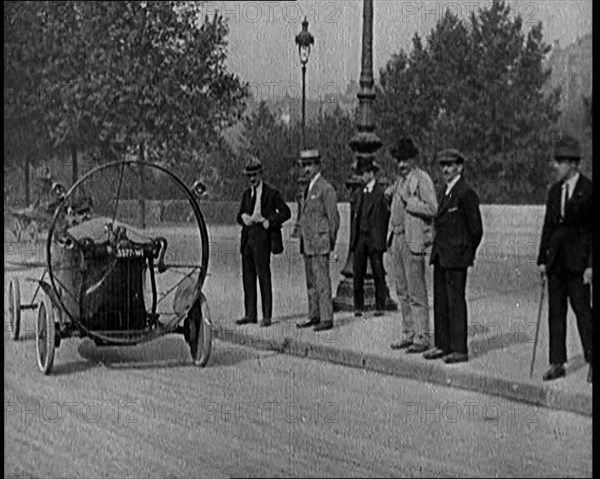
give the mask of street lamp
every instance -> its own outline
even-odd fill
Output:
[[[375,121],[373,107],[376,95],[374,87],[372,58],[373,40],[373,0],[364,0],[363,7],[363,27],[360,84],[360,88],[357,95],[359,102],[356,118],[357,132],[350,141],[349,145],[355,155],[354,169],[359,159],[369,162],[373,162],[376,152],[384,145],[375,132]],[[353,253],[349,251],[346,264],[341,273],[343,278],[339,285],[333,303],[335,311],[353,309]],[[375,291],[373,277],[369,262],[365,280],[365,309],[374,309],[375,304]],[[350,223],[352,231],[354,213],[361,184],[357,176],[354,174],[344,183],[351,192],[351,206]],[[386,290],[386,310],[396,310],[397,306]]]
[[[308,22],[306,16],[302,24],[302,29],[300,33],[296,35],[295,42],[298,47],[298,51],[300,62],[302,66],[302,110],[301,123],[302,145],[302,149],[306,149],[305,130],[305,106],[306,100],[305,87],[306,65],[310,56],[311,46],[314,42],[314,36],[308,32]],[[306,179],[300,174],[297,183],[298,188],[297,193],[297,204],[298,208],[297,219],[294,229],[292,233],[292,237],[299,238],[299,227],[298,222],[300,218],[303,198],[303,192],[306,185]]]
[[[308,26],[309,24],[306,17],[302,23],[302,31],[295,37],[295,41],[298,46],[298,51],[300,60],[302,67],[302,145],[302,149],[306,148],[305,139],[305,87],[306,65],[310,56],[311,46],[314,42],[314,37],[308,31]]]

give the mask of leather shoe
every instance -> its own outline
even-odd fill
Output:
[[[260,324],[261,327],[267,327],[271,326],[272,323],[270,319],[263,319]]]
[[[406,339],[404,339],[398,342],[390,344],[391,349],[395,350],[407,348],[413,344],[412,340]]]
[[[384,315],[384,312],[380,310],[376,310],[378,311],[375,311],[374,316],[376,317],[380,317]]]
[[[432,360],[441,358],[447,355],[448,354],[444,351],[438,348],[433,348],[423,353],[423,357],[428,360]]]
[[[444,357],[443,359],[446,364],[450,364],[463,362],[467,362],[468,360],[468,354],[464,353],[458,353],[454,352],[449,354],[445,356]]]
[[[414,343],[409,347],[407,348],[406,353],[409,354],[423,353],[429,349],[427,345],[423,344],[414,344]]]
[[[316,325],[313,329],[315,331],[321,331],[333,329],[333,322],[324,322]]]
[[[357,317],[362,317],[362,311],[358,310],[357,309],[354,313],[354,316]]]
[[[258,320],[245,317],[236,321],[237,326],[238,325],[251,324],[256,324]]]
[[[296,324],[297,328],[306,328],[318,325],[320,324],[320,320],[318,319],[312,318],[314,319],[308,319],[310,320],[300,323],[298,323]]]
[[[546,381],[553,380],[562,377],[564,377],[566,373],[563,365],[561,364],[552,364],[550,368],[546,372],[543,376],[543,380]]]
[[[588,383],[592,383],[592,365],[590,364],[588,372],[587,381]]]

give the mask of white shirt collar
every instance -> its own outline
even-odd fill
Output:
[[[446,185],[446,195],[450,194],[449,193],[455,185],[459,180],[461,176],[460,174],[459,174]]]
[[[309,191],[311,190],[314,185],[321,175],[321,174],[319,171],[311,180],[309,184]]]
[[[365,192],[371,193],[372,192],[376,182],[376,179],[374,178],[368,182],[364,189],[364,193]]]
[[[261,181],[255,188],[256,193],[260,196],[262,193],[263,185],[263,181]]]
[[[580,172],[576,172],[571,178],[563,183],[564,184],[568,184],[568,191],[569,199],[571,198],[574,190],[576,186],[578,180],[580,176]]]

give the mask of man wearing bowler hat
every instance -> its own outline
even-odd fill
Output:
[[[565,375],[564,364],[567,360],[566,343],[567,301],[569,300],[576,317],[585,360],[590,364],[588,372],[588,382],[592,383],[592,309],[590,305],[590,286],[592,282],[592,231],[593,225],[592,198],[592,182],[578,171],[581,158],[579,142],[570,136],[564,136],[556,141],[551,165],[557,181],[548,192],[538,260],[539,269],[543,279],[548,279],[549,329],[549,351],[550,369],[543,375],[543,380],[553,380]]]
[[[446,364],[468,361],[467,336],[467,307],[465,293],[468,268],[473,265],[477,249],[481,241],[483,232],[478,195],[463,177],[464,157],[457,149],[446,149],[437,153],[437,159],[442,168],[443,175],[446,183],[440,192],[438,199],[439,207],[434,222],[435,233],[430,262],[434,267],[434,348],[424,353],[426,359],[442,358]]]
[[[340,222],[337,206],[337,195],[334,187],[321,176],[321,157],[318,150],[303,150],[300,155],[300,165],[308,182],[304,195],[303,208],[299,221],[300,243],[300,251],[304,259],[308,298],[308,320],[297,324],[298,328],[312,327],[316,331],[328,330],[333,328],[333,306],[329,265],[330,252],[334,250],[337,238]]]
[[[406,349],[406,353],[422,353],[429,349],[431,341],[430,333],[429,310],[426,281],[426,253],[433,240],[433,222],[438,206],[434,184],[430,176],[416,165],[420,153],[410,138],[404,138],[399,140],[390,153],[397,160],[400,174],[396,181],[385,190],[386,199],[391,203],[390,234],[388,241],[388,250],[392,260],[395,285],[402,315],[402,339],[390,345],[392,349]]]
[[[379,168],[377,164],[369,158],[359,157],[356,167],[356,172],[364,186],[359,195],[353,219],[353,227],[349,247],[353,254],[353,275],[355,316],[360,317],[364,309],[364,279],[367,267],[367,259],[370,261],[375,285],[375,316],[382,316],[385,308],[387,293],[383,263],[383,254],[387,248],[387,235],[390,212],[382,187],[377,183],[375,175]]]
[[[270,265],[270,254],[280,254],[283,250],[283,245],[281,231],[281,225],[291,217],[290,209],[281,197],[280,193],[269,186],[262,180],[262,165],[258,158],[250,157],[245,166],[244,171],[248,178],[251,186],[243,193],[239,211],[237,217],[237,221],[242,227],[241,238],[242,274],[244,293],[245,316],[236,322],[239,325],[251,323],[257,323],[257,297],[256,284],[257,276],[260,287],[263,315],[261,326],[267,327],[271,325],[272,313],[272,291]]]

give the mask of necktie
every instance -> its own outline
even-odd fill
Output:
[[[310,182],[306,187],[304,191],[304,201],[306,201],[306,199],[307,199],[310,187]]]
[[[565,211],[566,203],[568,200],[568,183],[564,182],[562,186],[563,190],[563,192],[561,204],[561,216],[564,220],[565,216]]]

